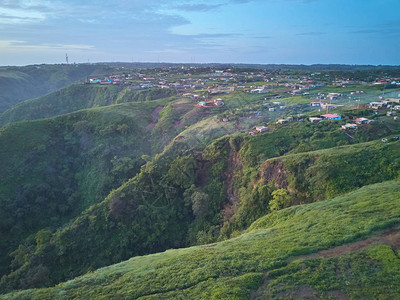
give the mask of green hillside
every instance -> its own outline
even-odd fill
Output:
[[[104,106],[121,103],[161,99],[175,95],[175,90],[164,90],[156,88],[139,91],[132,91],[127,88],[123,88],[118,86],[106,86],[83,84],[75,84],[41,97],[25,101],[14,106],[0,115],[0,126],[10,123],[25,120],[32,120],[51,117],[68,113],[88,108]]]
[[[84,80],[88,76],[92,74],[101,74],[111,70],[109,66],[82,64],[76,65],[35,65],[20,67],[2,67],[0,70],[0,114],[14,105],[22,101],[40,96],[57,90],[78,81]]]
[[[361,81],[362,74],[347,72],[321,72],[195,67],[133,69],[121,65],[113,67],[105,65],[79,65],[7,67],[0,70],[1,104],[20,102],[0,114],[0,282],[0,299],[107,299],[111,298],[176,299],[267,299],[272,298],[337,299],[384,298],[397,299],[400,290],[392,286],[399,278],[398,258],[400,246],[400,132],[397,102],[398,86],[389,73],[378,73],[369,81]],[[71,83],[86,72],[110,81],[106,84]],[[21,102],[24,96],[33,98]]]
[[[392,244],[383,238],[382,230],[393,228],[399,224],[400,204],[400,185],[397,180],[368,186],[331,200],[284,209],[257,220],[247,232],[236,238],[213,244],[182,249],[172,250],[157,254],[133,258],[127,261],[98,270],[48,289],[28,290],[2,296],[1,299],[23,299],[92,298],[169,299],[173,298],[188,299],[205,299],[290,298],[296,298],[300,295],[323,298],[335,298],[340,297],[362,299],[390,298],[394,299],[400,297],[400,289],[392,283],[399,279],[400,273],[398,251]],[[342,251],[324,258],[323,251],[346,243],[351,247],[355,242],[370,239],[375,236],[372,243],[367,243],[353,251]]]
[[[294,205],[327,199],[372,183],[393,179],[399,177],[400,153],[399,142],[383,143],[377,141],[275,158],[254,167],[252,160],[246,159],[247,152],[241,152],[254,138],[246,142],[247,137],[233,135],[216,140],[201,153],[197,152],[189,139],[176,140],[151,162],[147,163],[136,176],[108,195],[105,200],[85,211],[70,224],[49,234],[39,254],[32,250],[28,254],[23,264],[1,282],[4,290],[17,286],[50,285],[100,267],[121,261],[133,256],[162,251],[166,249],[206,243],[238,235],[240,231],[245,230],[254,220],[273,211]],[[44,267],[51,275],[51,279],[43,276],[42,281],[32,282],[25,276],[37,272]],[[275,134],[265,134],[265,143],[275,138]],[[32,242],[26,245],[32,249],[36,249],[38,243]],[[275,152],[270,152],[266,155],[275,156]],[[290,152],[290,147],[283,150]],[[298,145],[293,140],[292,145]]]
[[[80,215],[86,208],[103,200],[111,190],[118,187],[138,173],[141,167],[155,152],[155,145],[161,148],[185,128],[174,126],[176,122],[189,125],[197,120],[186,116],[189,112],[192,116],[193,105],[183,100],[162,99],[146,102],[125,103],[90,109],[60,116],[53,118],[13,123],[0,129],[0,165],[2,169],[0,190],[1,216],[0,228],[2,236],[0,243],[2,253],[7,254],[1,256],[1,274],[6,274],[20,266],[11,262],[10,253],[19,247],[28,248],[44,236],[47,243],[52,233]],[[224,129],[218,133],[214,132],[214,138],[227,134]],[[169,237],[167,243],[178,243],[176,238]],[[148,253],[150,247],[144,244],[142,253]],[[117,261],[121,261],[127,254],[122,257],[116,256]],[[37,256],[40,252],[33,251],[32,255]],[[105,261],[101,261],[100,266],[104,265]]]
[[[144,104],[131,103],[99,109],[88,110],[55,118],[35,121],[15,123],[2,128],[0,132],[0,166],[2,170],[0,190],[1,215],[0,219],[1,245],[1,253],[7,253],[16,248],[24,238],[34,239],[34,233],[41,229],[57,228],[77,215],[92,204],[102,201],[110,190],[117,187],[137,173],[145,162],[140,156],[152,153],[148,137],[151,132],[145,127],[152,122],[151,112],[163,102],[152,102]],[[1,273],[4,273],[4,263],[10,259],[6,256],[1,256]]]

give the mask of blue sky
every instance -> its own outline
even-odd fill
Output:
[[[61,63],[65,61],[65,52],[69,55],[70,62],[132,61],[157,62],[284,63],[293,64],[334,63],[357,64],[400,64],[400,0],[223,0],[205,1],[148,0],[144,1],[130,0],[108,1],[78,0],[0,0],[0,65],[22,65],[38,63]]]

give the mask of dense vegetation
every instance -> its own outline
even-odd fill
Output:
[[[393,283],[400,275],[399,260],[396,251],[385,245],[368,247],[361,252],[327,259],[313,259],[300,256],[363,239],[377,234],[382,230],[398,225],[400,210],[400,185],[398,181],[391,181],[369,186],[331,200],[288,208],[271,214],[255,222],[246,233],[236,238],[219,243],[176,250],[169,250],[163,253],[133,258],[125,262],[98,270],[48,289],[29,290],[3,296],[4,299],[52,299],[60,297],[75,298],[128,297],[146,299],[196,298],[219,299],[245,299],[252,295],[256,297],[295,297],[299,290],[311,291],[312,295],[329,297],[338,294],[367,299],[373,299],[383,293],[394,298],[400,297],[400,290]],[[292,260],[300,255],[297,261]]]
[[[150,142],[146,137],[147,131],[146,127],[151,121],[151,112],[159,103],[155,102],[147,105],[128,104],[117,106],[112,106],[106,109],[96,109],[63,116],[57,118],[11,124],[0,130],[0,142],[2,146],[0,150],[0,166],[3,171],[0,176],[2,183],[0,187],[1,219],[0,229],[2,234],[1,245],[2,253],[8,253],[18,245],[23,238],[27,238],[42,228],[57,228],[91,205],[102,201],[111,189],[117,187],[137,173],[145,161],[140,157],[151,152]],[[2,256],[2,273],[4,273],[4,261],[7,257]],[[14,142],[8,143],[11,138]]]
[[[175,141],[160,155],[143,167],[138,175],[108,195],[105,200],[84,212],[70,224],[54,233],[49,232],[39,255],[35,250],[35,241],[25,245],[32,249],[25,257],[24,264],[2,280],[3,288],[17,287],[16,282],[23,283],[22,287],[53,284],[103,266],[118,262],[130,257],[198,243],[202,244],[237,235],[259,217],[288,206],[327,199],[372,183],[393,179],[399,176],[400,154],[399,142],[388,143],[374,142],[338,147],[326,150],[288,155],[269,160],[256,167],[253,158],[254,145],[259,145],[261,136],[252,138],[237,135],[220,138],[198,154],[185,139]],[[277,153],[266,148],[263,155],[274,157],[296,149],[299,144],[295,139],[305,139],[303,135],[293,134],[292,148],[285,143]],[[51,277],[42,276],[42,281],[30,282],[26,276],[42,270],[43,267]],[[279,143],[273,141],[281,135],[274,133],[262,135],[265,145],[272,144],[279,147]],[[315,147],[328,147],[332,144],[315,141]]]

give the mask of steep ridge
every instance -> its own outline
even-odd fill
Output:
[[[392,280],[400,276],[398,255],[389,247],[384,245],[377,245],[360,252],[333,259],[301,259],[293,261],[295,257],[335,247],[347,243],[367,238],[399,224],[400,208],[400,181],[389,181],[368,186],[330,200],[288,208],[268,215],[255,222],[246,233],[230,240],[209,245],[173,250],[151,255],[133,258],[127,261],[98,270],[51,288],[24,291],[3,295],[1,299],[52,299],[61,297],[74,298],[128,297],[134,299],[163,299],[179,297],[185,299],[246,299],[250,297],[291,298],[308,293],[312,296],[320,296],[337,298],[341,296],[364,297],[369,300],[388,293],[395,298],[400,297],[400,290],[392,284]],[[364,280],[366,275],[371,276]]]

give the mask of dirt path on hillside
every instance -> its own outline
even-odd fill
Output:
[[[163,106],[157,106],[152,112],[151,114],[152,118],[153,121],[148,125],[146,127],[147,129],[152,130],[155,126],[156,125],[159,118],[159,114],[160,112],[163,108]]]
[[[396,249],[400,249],[400,227],[396,227],[385,231],[380,234],[371,237],[367,239],[351,243],[346,244],[329,249],[325,250],[321,250],[316,253],[304,256],[300,256],[293,259],[293,260],[304,259],[321,258],[325,258],[338,257],[347,254],[351,252],[358,251],[368,247],[374,244],[385,244],[393,247]]]
[[[396,249],[400,249],[400,228],[399,226],[386,230],[367,239],[338,246],[330,249],[319,251],[309,255],[294,257],[287,262],[290,263],[296,260],[326,258],[340,257],[349,253],[362,250],[374,244],[383,244],[388,245]],[[306,299],[319,299],[319,292],[310,288],[309,286],[301,285],[296,288],[291,290],[283,291],[276,296],[281,299],[295,299],[299,298]],[[263,284],[256,290],[251,291],[250,295],[250,299],[257,299],[264,295],[263,293],[269,294],[267,288],[270,282],[266,272],[263,277]],[[328,291],[326,296],[331,297],[334,299],[347,300],[351,298],[341,290],[333,290],[332,291]]]

